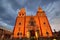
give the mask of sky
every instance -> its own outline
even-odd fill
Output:
[[[15,24],[16,18],[18,14],[18,11],[22,8],[24,7],[26,10],[26,14],[28,15],[32,15],[30,14],[35,15],[38,7],[40,6],[46,13],[46,15],[49,21],[50,25],[53,31],[55,29],[57,31],[59,31],[60,29],[60,0],[0,0],[0,26],[3,26],[11,30],[13,30]]]

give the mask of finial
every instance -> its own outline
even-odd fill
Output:
[[[25,8],[21,8],[20,12],[21,10],[21,12],[25,12]]]
[[[39,5],[38,10],[42,10],[42,9]]]

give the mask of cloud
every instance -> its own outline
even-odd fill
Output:
[[[55,18],[55,20],[54,18],[51,24],[51,27],[54,32],[54,28],[57,32],[58,31],[60,30],[60,19],[59,18]]]
[[[0,22],[1,26],[3,24],[5,24],[8,28],[11,27],[12,28],[14,26],[16,17],[18,14],[18,10],[20,10],[20,8],[25,7],[26,9],[26,11],[27,15],[31,15],[31,14],[35,15],[37,10],[38,6],[41,6],[46,13],[47,16],[51,25],[52,25],[52,28],[53,30],[55,25],[55,28],[58,27],[56,26],[60,24],[59,22],[60,18],[60,1],[58,0],[0,0]],[[59,28],[55,29],[58,30]],[[57,20],[57,18],[58,18],[58,19]],[[56,23],[57,21],[57,24]],[[8,26],[9,26],[10,27],[8,27]]]
[[[16,17],[17,15],[17,10],[14,10],[12,7],[11,3],[10,3],[6,0],[1,0],[1,4],[3,5],[0,5],[0,25],[3,25],[9,29],[10,28],[14,26]]]
[[[13,31],[12,28],[13,30],[13,26],[9,25],[8,24],[3,22],[4,21],[0,21],[0,26],[4,26],[3,27],[8,29],[12,31]]]
[[[58,31],[59,29],[60,31],[59,25],[60,27],[60,21],[59,23],[60,17],[60,1],[54,1],[53,3],[49,3],[46,9],[45,9],[47,16],[49,19],[50,25],[51,23],[52,30],[55,29]]]
[[[16,0],[16,2],[22,6],[28,1],[26,0]]]
[[[19,3],[15,1],[17,0],[9,0],[8,2],[10,3],[12,8],[15,10],[16,10],[22,7],[22,6],[19,5],[21,4],[17,4]]]
[[[58,10],[60,10],[59,5],[60,5],[60,1],[54,1],[53,3],[49,3],[46,8],[44,8],[45,11],[49,19],[49,20],[55,17],[59,14],[60,11]]]

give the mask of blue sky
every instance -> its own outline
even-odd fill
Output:
[[[1,25],[9,29],[13,30],[14,24],[15,24],[15,20],[19,10],[23,7],[27,10],[26,11],[27,15],[32,15],[30,14],[35,15],[38,7],[39,6],[45,11],[47,16],[52,29],[52,30],[56,29],[58,32],[60,29],[60,0],[0,0],[0,25]]]

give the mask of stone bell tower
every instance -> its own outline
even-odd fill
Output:
[[[35,16],[26,16],[26,13],[25,8],[23,8],[18,12],[18,16],[17,16],[14,28],[13,33],[13,37],[16,38],[21,38],[24,37],[22,38],[26,37],[28,38],[35,37],[35,38],[42,37],[49,37],[47,36],[52,37],[52,32],[49,22],[45,13],[42,9],[42,8],[39,7]]]
[[[39,7],[37,11],[36,17],[37,15],[40,23],[41,30],[41,34],[43,37],[52,36],[52,30],[48,20],[46,15],[44,11],[42,10],[43,9]]]
[[[13,35],[15,38],[22,37],[26,34],[24,34],[25,32],[24,28],[25,30],[25,19],[26,13],[25,8],[21,8],[23,9],[19,10],[18,15],[16,19],[16,20],[13,33],[15,35]]]

